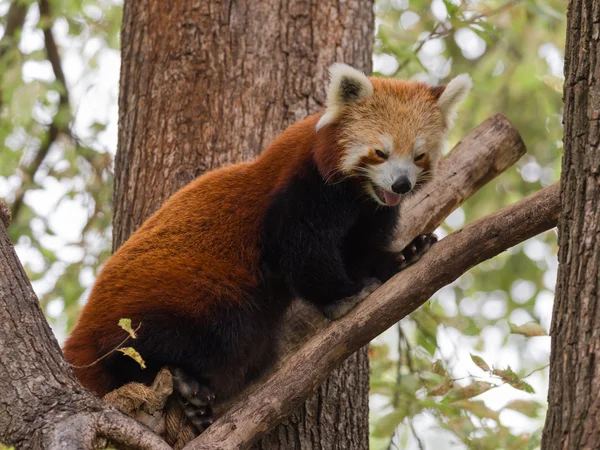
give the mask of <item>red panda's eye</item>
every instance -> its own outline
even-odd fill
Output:
[[[375,152],[377,156],[383,159],[387,159],[388,157],[388,155],[382,151],[377,149]]]
[[[423,153],[421,154],[420,154],[414,157],[414,161],[417,162],[422,160],[425,156],[425,154]]]

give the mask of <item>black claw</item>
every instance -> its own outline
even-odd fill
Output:
[[[212,408],[212,404],[215,396],[211,388],[194,377],[191,376],[179,368],[172,369],[174,390],[186,416],[199,433],[201,433],[212,424],[214,420]]]
[[[424,234],[416,237],[400,254],[398,258],[401,269],[418,261],[423,254],[434,244],[437,242],[437,237],[433,234]]]

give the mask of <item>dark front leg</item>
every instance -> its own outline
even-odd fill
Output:
[[[417,236],[406,248],[399,252],[393,252],[383,251],[373,257],[373,275],[382,282],[385,282],[394,275],[408,266],[417,262],[437,241],[435,234],[425,234]]]
[[[316,241],[313,248],[321,247],[319,251],[313,251],[311,255],[305,254],[295,264],[291,264],[288,279],[294,293],[319,307],[328,318],[335,319],[340,317],[365,298],[374,288],[375,279],[368,282],[362,281],[354,281],[347,273],[339,250],[329,243],[322,242],[317,245]]]
[[[322,310],[325,316],[332,320],[335,320],[347,314],[352,309],[365,299],[378,288],[382,283],[377,279],[374,278],[365,280],[363,287],[359,292],[351,296],[336,300],[324,306]]]

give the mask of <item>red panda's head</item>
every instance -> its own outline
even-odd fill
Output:
[[[347,65],[338,63],[329,68],[331,80],[328,88],[327,107],[316,125],[317,136],[328,144],[317,147],[315,157],[322,173],[329,179],[354,177],[360,178],[367,193],[380,205],[395,206],[402,196],[431,178],[440,158],[445,136],[452,122],[456,109],[472,87],[469,75],[459,75],[446,85],[433,87],[421,82],[366,77],[363,73]]]

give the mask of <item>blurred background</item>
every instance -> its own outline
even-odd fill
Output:
[[[117,139],[117,105],[119,70],[119,33],[123,2],[110,0],[0,1],[0,195],[11,207],[14,222],[8,230],[57,338],[61,344],[74,322],[101,265],[111,253],[112,171]],[[473,269],[451,285],[441,290],[422,308],[375,340],[371,347],[371,448],[376,449],[537,449],[545,415],[550,338],[541,335],[549,331],[557,266],[556,232],[552,231],[530,240]],[[566,0],[487,1],[481,0],[376,0],[376,36],[373,72],[383,76],[418,79],[437,85],[462,72],[471,74],[475,87],[460,111],[448,148],[490,115],[501,111],[519,130],[529,151],[517,164],[481,190],[448,218],[437,234],[441,236],[559,180],[562,143],[562,94]]]

